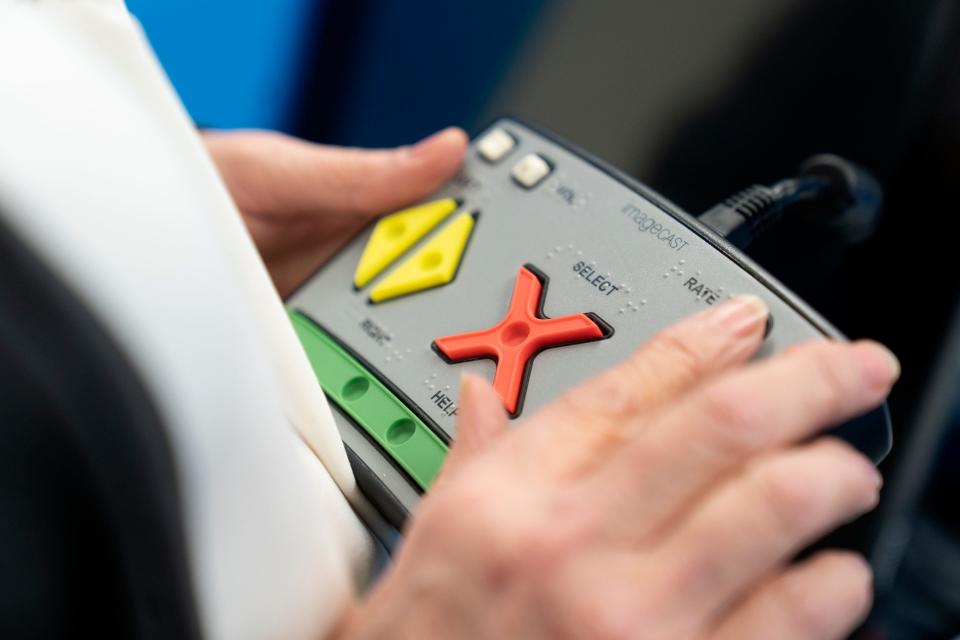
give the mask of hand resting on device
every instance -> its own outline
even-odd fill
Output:
[[[806,639],[843,638],[864,617],[871,603],[871,573],[863,559],[849,552],[827,551],[797,563],[791,560],[799,549],[875,506],[882,481],[871,462],[842,441],[817,434],[882,402],[899,374],[898,362],[884,347],[872,342],[805,344],[762,362],[748,362],[762,340],[768,312],[759,299],[746,295],[709,309],[665,330],[615,368],[579,386],[511,429],[496,393],[480,378],[463,378],[457,439],[441,476],[412,519],[394,563],[370,594],[345,611],[337,638],[527,638]],[[431,192],[458,168],[466,138],[457,130],[444,132],[409,150],[364,152],[312,145],[267,133],[207,134],[207,141],[282,292],[288,292],[373,215],[394,209]]]

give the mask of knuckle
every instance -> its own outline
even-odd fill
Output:
[[[818,445],[836,460],[833,468],[844,473],[844,478],[835,483],[856,496],[875,493],[877,489],[877,476],[873,462],[857,450],[849,443],[834,436],[825,436],[819,439]]]
[[[833,458],[833,463],[830,468],[830,472],[833,477],[831,484],[834,493],[847,510],[862,509],[874,506],[879,498],[878,476],[872,462],[849,444],[835,437],[825,437],[819,444],[822,450]]]
[[[818,387],[821,391],[820,395],[816,400],[819,409],[828,414],[832,414],[840,412],[845,404],[845,400],[852,391],[848,379],[842,374],[846,368],[838,350],[839,345],[831,343],[819,343],[813,346],[807,351],[811,366],[820,383]]]
[[[588,546],[593,519],[593,512],[584,502],[566,497],[556,500],[535,520],[524,531],[515,542],[517,546],[515,551],[524,567],[533,575],[539,575],[549,579],[575,555],[577,550]]]
[[[700,378],[708,372],[708,364],[702,356],[702,351],[698,348],[694,339],[681,325],[673,325],[659,332],[648,345],[649,349],[642,349],[630,357],[635,367],[646,363],[646,359],[651,352],[664,354],[663,361],[665,366],[670,367],[676,371],[691,378]]]
[[[754,488],[754,492],[773,521],[773,526],[778,530],[790,533],[803,529],[809,523],[816,520],[816,516],[821,510],[823,497],[817,489],[817,483],[811,482],[805,474],[797,473],[795,469],[787,465],[773,462],[755,467],[750,475]]]
[[[754,391],[728,385],[720,386],[715,385],[704,389],[700,401],[700,411],[703,415],[702,419],[713,427],[709,437],[713,447],[729,458],[737,458],[760,450],[767,441],[764,416],[758,411],[758,405],[751,396]]]
[[[567,404],[569,409],[583,413],[585,407],[590,414],[599,413],[615,421],[627,421],[642,413],[643,405],[640,395],[630,382],[631,378],[625,374],[618,368],[605,373],[595,378],[586,384],[578,387],[569,394]]]
[[[679,596],[693,601],[708,594],[716,592],[718,585],[722,583],[724,571],[722,564],[714,552],[706,548],[692,550],[683,557],[673,562],[671,567],[667,568],[665,578],[662,582],[661,594]]]

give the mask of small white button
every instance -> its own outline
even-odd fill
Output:
[[[491,131],[482,138],[477,144],[477,148],[480,155],[487,161],[493,163],[498,161],[508,154],[516,146],[516,139],[502,128],[496,128]]]
[[[542,181],[551,172],[551,166],[544,158],[536,154],[530,154],[521,159],[513,168],[511,174],[514,180],[527,189],[532,188]]]

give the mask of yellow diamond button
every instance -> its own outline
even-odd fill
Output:
[[[454,198],[446,198],[405,209],[384,217],[376,225],[365,247],[354,276],[354,285],[358,288],[362,288],[457,208],[458,204]]]
[[[370,291],[371,302],[379,303],[393,298],[446,284],[453,280],[475,223],[473,215],[465,213],[455,218],[452,222],[439,232],[422,247],[390,273]]]

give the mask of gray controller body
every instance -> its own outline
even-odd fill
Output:
[[[540,351],[529,366],[520,417],[531,414],[571,387],[618,363],[657,332],[677,320],[741,293],[758,294],[768,305],[774,323],[757,356],[762,358],[795,344],[818,338],[844,339],[835,328],[744,255],[662,197],[574,147],[514,119],[504,118],[487,128],[509,133],[514,146],[494,163],[484,159],[473,144],[461,173],[431,198],[454,197],[462,203],[459,210],[477,212],[476,223],[452,283],[372,305],[367,290],[353,287],[353,275],[371,231],[367,229],[341,250],[289,299],[287,304],[314,319],[412,403],[445,440],[455,440],[459,378],[466,371],[492,380],[496,362],[486,359],[449,364],[431,346],[435,338],[495,326],[507,311],[519,266],[532,264],[549,278],[542,310],[548,318],[592,311],[615,331],[610,338]],[[394,501],[393,509],[409,512],[416,507],[421,491],[347,415],[335,407],[336,420],[356,467],[383,494]],[[890,448],[890,423],[885,407],[841,428],[839,433],[878,462]],[[534,153],[549,163],[549,173],[531,188],[524,188],[512,175],[518,162]],[[429,233],[411,251],[432,237]]]

